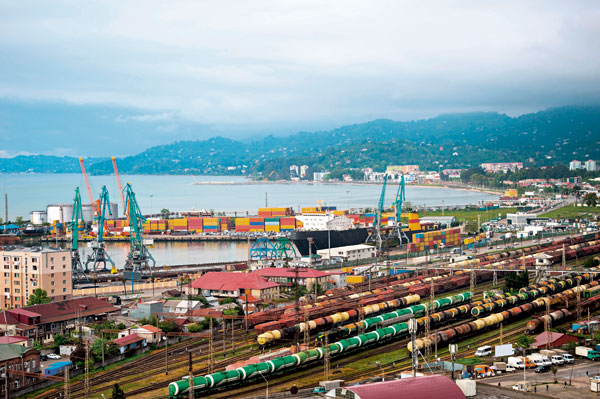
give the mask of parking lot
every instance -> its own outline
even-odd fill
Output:
[[[540,373],[536,373],[531,369],[527,370],[524,377],[523,370],[519,370],[513,373],[502,374],[498,376],[486,378],[478,381],[497,386],[499,382],[503,387],[511,387],[515,384],[524,380],[535,385],[537,393],[552,397],[563,398],[576,396],[578,399],[583,398],[597,398],[598,394],[590,391],[590,377],[594,375],[600,375],[600,362],[595,362],[584,360],[576,360],[574,365],[559,366],[556,378],[559,384],[554,384],[554,375],[550,372]],[[571,380],[571,386],[564,387],[565,380],[568,385]],[[586,376],[586,370],[590,376]],[[530,392],[534,392],[533,386]]]

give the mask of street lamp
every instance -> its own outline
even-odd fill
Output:
[[[268,399],[269,392],[268,389],[268,381],[265,377],[261,371],[259,371],[259,373],[264,380],[265,380],[266,384],[266,394],[265,399]]]

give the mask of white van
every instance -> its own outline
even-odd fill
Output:
[[[483,346],[476,349],[475,356],[481,357],[488,356],[492,354],[492,347],[490,346]]]
[[[520,357],[509,357],[507,363],[507,365],[515,368],[516,369],[523,369],[524,367],[524,363],[522,358]]]

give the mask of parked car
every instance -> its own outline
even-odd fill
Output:
[[[508,365],[505,370],[505,372],[515,372],[516,370],[517,369],[513,367],[509,365]]]
[[[550,369],[550,367],[545,365],[539,365],[541,366],[536,367],[534,371],[537,373],[541,373],[548,372]]]
[[[61,359],[61,356],[57,354],[49,354],[48,353],[47,358],[50,359],[56,360]]]

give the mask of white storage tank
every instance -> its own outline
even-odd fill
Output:
[[[73,206],[72,204],[53,204],[47,206],[46,214],[47,216],[47,222],[50,223],[58,222],[61,223],[69,222],[72,216]]]
[[[33,225],[42,225],[47,222],[47,215],[46,211],[31,211],[30,214],[30,220]]]

